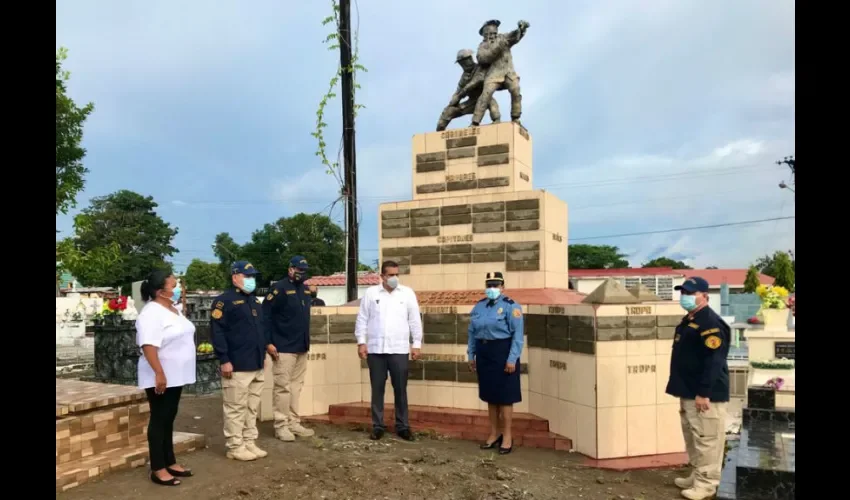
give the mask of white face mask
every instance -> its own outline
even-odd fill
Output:
[[[392,289],[394,289],[398,286],[399,282],[399,278],[397,276],[393,276],[393,277],[388,278],[386,282],[388,286]]]

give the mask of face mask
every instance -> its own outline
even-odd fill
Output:
[[[390,288],[394,289],[398,286],[399,282],[399,281],[398,277],[394,276],[387,279],[387,284]]]
[[[250,294],[251,293],[256,289],[256,283],[255,278],[245,278],[244,281],[242,288],[245,292]]]
[[[492,300],[496,300],[501,294],[501,292],[499,288],[486,288],[485,293],[488,299]]]
[[[182,290],[180,287],[176,287],[173,289],[172,298],[172,302],[176,302],[175,303],[179,301],[182,295]]]
[[[293,274],[293,278],[292,278],[294,282],[299,283],[303,281],[305,277],[305,273],[296,271]]]
[[[697,306],[696,301],[696,297],[693,295],[681,295],[680,300],[680,304],[682,308],[689,312],[694,310]]]
[[[310,292],[310,296],[313,298],[316,298],[317,296],[317,292],[313,291],[315,292]]]

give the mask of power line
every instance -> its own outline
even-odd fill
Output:
[[[787,216],[783,217],[779,217],[755,220],[715,224],[714,225],[696,226],[672,229],[619,234],[578,238],[569,238],[569,241],[582,241],[614,238],[645,235],[677,232],[693,230],[707,229],[753,224],[773,221],[791,219],[795,219],[795,216]]]

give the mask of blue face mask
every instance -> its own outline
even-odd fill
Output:
[[[172,298],[172,302],[176,303],[176,302],[180,301],[182,294],[182,290],[180,287],[176,287],[173,289]]]
[[[491,300],[496,300],[501,294],[501,292],[499,288],[486,288],[485,293],[487,298]]]
[[[256,289],[256,283],[255,278],[250,278],[246,277],[245,279],[244,277],[244,282],[242,288],[245,292],[250,294],[251,293]]]
[[[682,308],[689,312],[693,311],[697,306],[696,301],[696,297],[693,295],[680,295],[680,304]]]

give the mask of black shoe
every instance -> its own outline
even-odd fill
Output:
[[[506,455],[511,453],[513,448],[513,445],[510,446],[512,447],[506,448],[499,447],[499,454],[502,455]]]
[[[489,449],[493,449],[500,446],[503,440],[503,436],[501,435],[495,439],[493,442],[480,445],[480,449],[485,450]]]
[[[192,477],[193,475],[192,471],[189,469],[185,469],[182,471],[173,470],[173,469],[167,467],[166,469],[172,476],[179,477]]]
[[[404,429],[406,430],[399,431],[398,434],[399,437],[407,441],[414,441],[414,437],[409,429]]]
[[[383,429],[379,429],[375,428],[377,429],[373,429],[370,435],[370,439],[375,440],[380,440],[383,436],[385,432]]]
[[[154,472],[150,472],[150,479],[156,484],[166,486],[176,486],[182,483],[181,481],[175,477],[173,477],[169,480],[163,480],[158,477]]]

